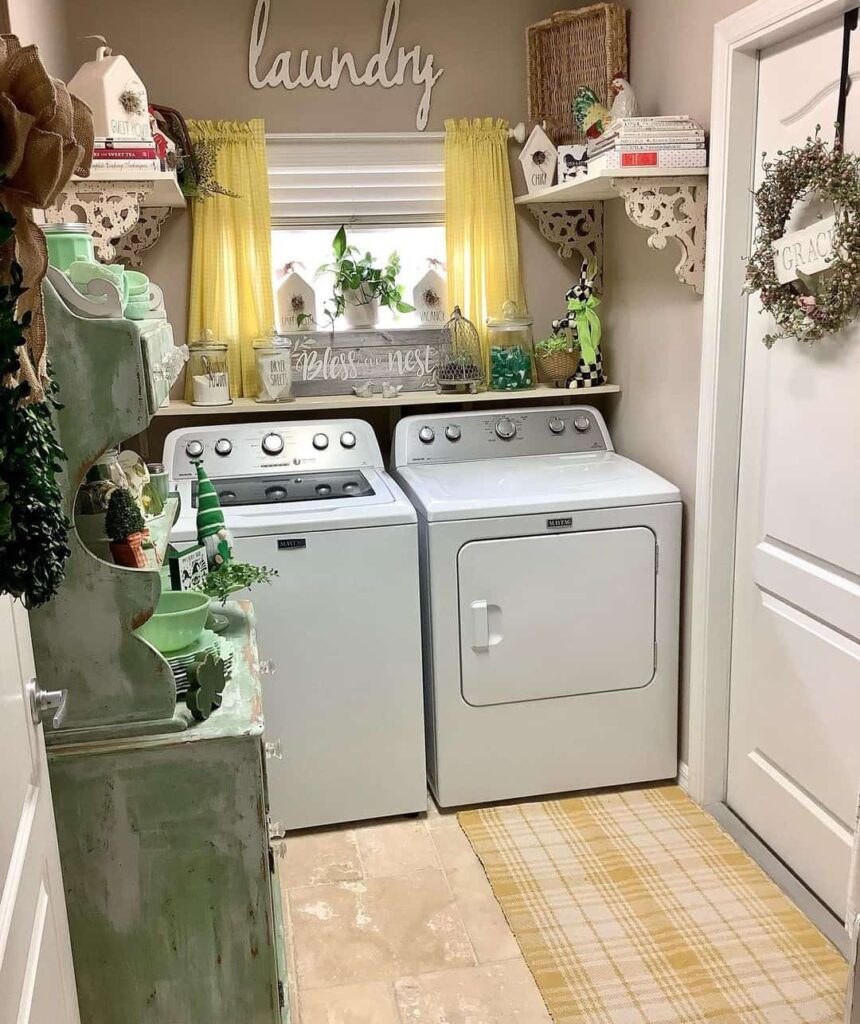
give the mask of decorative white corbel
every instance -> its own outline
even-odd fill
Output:
[[[162,226],[171,212],[171,207],[163,206],[143,207],[153,190],[153,183],[145,181],[108,182],[97,180],[73,179],[60,194],[55,205],[44,212],[47,223],[87,222],[91,228],[97,258],[106,263],[122,261],[133,267],[140,267],[144,253],[153,247],[159,238]]]
[[[594,283],[598,289],[602,288],[603,256],[603,202],[595,202],[580,207],[561,203],[529,204],[529,208],[537,220],[540,232],[549,241],[558,247],[558,253],[563,258],[589,262],[594,261],[598,268]]]
[[[628,218],[636,225],[651,232],[648,242],[650,247],[660,250],[664,249],[669,239],[674,239],[681,251],[681,257],[674,271],[680,282],[690,286],[701,295],[704,290],[704,273],[707,196],[707,176],[661,178],[635,177],[613,179],[612,185],[624,202]]]

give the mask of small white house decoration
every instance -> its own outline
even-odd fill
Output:
[[[558,162],[558,151],[541,126],[535,126],[519,157],[523,170],[526,186],[530,194],[548,187],[554,183]]]
[[[313,287],[294,269],[298,264],[291,262],[285,265],[281,272],[281,277],[276,288],[276,303],[279,333],[283,334],[302,329],[310,330],[315,327],[314,321],[316,314],[316,296]]]
[[[69,90],[89,105],[93,111],[94,137],[137,142],[152,140],[146,88],[126,58],[121,55],[114,55],[102,38],[103,45],[97,48],[95,60],[83,64],[68,84]]]
[[[448,320],[447,280],[443,273],[443,266],[438,260],[430,259],[430,268],[414,287],[413,294],[413,301],[419,321],[422,325],[441,326]]]

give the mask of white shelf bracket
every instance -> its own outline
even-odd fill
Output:
[[[681,283],[689,285],[700,295],[704,290],[704,268],[707,200],[707,178],[703,176],[679,177],[667,178],[630,177],[613,179],[613,187],[624,202],[628,218],[636,225],[651,232],[648,242],[650,247],[661,250],[666,247],[668,240],[673,239],[681,249],[681,257],[675,268],[676,275]]]
[[[108,263],[121,260],[135,267],[141,265],[143,253],[152,247],[159,238],[161,228],[171,210],[166,207],[142,208],[153,189],[151,182],[141,181],[115,182],[73,180],[60,194],[54,207],[44,211],[47,223],[87,222],[92,229],[96,255],[102,261]]]
[[[595,283],[598,289],[602,288],[603,258],[603,203],[599,201],[580,206],[562,203],[529,204],[529,208],[538,222],[539,229],[544,238],[557,246],[559,255],[563,258],[581,261],[595,261],[598,268]]]

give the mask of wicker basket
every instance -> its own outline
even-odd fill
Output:
[[[546,122],[546,128],[556,144],[582,143],[586,141],[577,130],[573,122],[571,107],[576,91],[583,86],[589,86],[605,104],[609,107],[609,87],[615,77],[628,77],[628,51],[625,9],[617,4],[602,3],[576,10],[559,12],[527,29],[529,96],[529,116],[534,122]]]
[[[575,374],[580,362],[580,355],[579,348],[570,351],[556,352],[549,354],[536,353],[540,382],[563,387],[567,380]]]

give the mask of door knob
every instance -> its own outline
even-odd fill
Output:
[[[54,729],[59,729],[66,715],[68,696],[68,689],[52,691],[43,690],[39,687],[38,682],[34,676],[27,685],[27,690],[30,706],[31,717],[35,725],[40,725],[53,711],[52,725]]]

